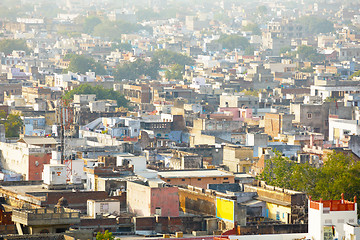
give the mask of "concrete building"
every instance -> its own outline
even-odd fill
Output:
[[[360,228],[357,222],[357,208],[356,197],[354,202],[344,200],[343,194],[341,200],[325,200],[315,201],[310,198],[308,203],[309,209],[308,213],[309,215],[309,220],[308,224],[309,228],[309,234],[313,239],[318,240],[323,240],[335,238],[336,239],[360,239]]]
[[[16,223],[17,229],[19,234],[21,235],[25,233],[29,234],[48,233],[58,233],[65,232],[72,225],[80,223],[80,211],[74,210],[67,208],[60,207],[58,208],[48,208],[26,209],[14,209],[12,212],[12,221]]]
[[[338,143],[343,141],[353,135],[359,135],[360,133],[360,129],[359,120],[352,120],[333,118],[329,118],[329,141],[331,141],[335,143]]]
[[[136,85],[124,84],[123,87],[122,91],[124,95],[130,102],[137,103],[150,103],[152,100],[152,95],[150,87],[147,85]]]
[[[128,211],[137,215],[138,216],[154,216],[156,215],[164,217],[179,217],[179,203],[178,188],[170,186],[158,186],[154,187],[148,186],[144,184],[135,182],[127,182],[127,201]]]
[[[305,193],[279,188],[272,186],[267,185],[260,181],[258,185],[244,185],[244,192],[256,192],[258,196],[257,199],[261,200],[266,202],[266,211],[265,216],[274,220],[280,221],[284,223],[291,224],[298,223],[306,220],[306,195]]]
[[[292,123],[308,127],[316,133],[322,133],[325,137],[327,140],[329,136],[329,116],[332,115],[342,119],[348,119],[348,120],[352,119],[352,107],[344,107],[344,104],[339,102],[333,103],[335,102],[324,102],[322,105],[318,104],[290,104],[290,113],[295,115],[295,118]]]
[[[239,172],[248,173],[250,170],[253,163],[253,149],[249,147],[245,147],[234,145],[225,145],[223,149],[223,166],[224,164],[226,170],[233,172]]]
[[[1,160],[2,165],[3,169],[22,174],[25,181],[26,180],[41,180],[42,178],[43,166],[50,163],[51,155],[52,157],[51,151],[55,149],[57,142],[54,138],[32,137],[24,137],[16,143],[10,143],[0,142]]]
[[[23,133],[26,136],[45,136],[46,132],[46,121],[44,116],[40,117],[22,117],[23,119],[24,124]]]
[[[219,107],[222,108],[259,108],[259,101],[258,97],[251,96],[237,95],[226,95],[224,94],[220,96],[220,103]]]
[[[120,215],[120,201],[116,199],[93,200],[89,199],[88,201],[87,199],[87,215],[93,218],[97,218],[98,215],[111,214],[116,215]]]
[[[140,129],[140,121],[135,119],[118,117],[111,117],[107,118],[99,118],[84,126],[81,130],[81,134],[83,137],[92,135],[91,132],[98,133],[106,135],[110,135],[113,138],[135,138],[139,137]]]
[[[293,121],[295,117],[291,114],[277,113],[266,113],[265,116],[264,121],[265,125],[264,132],[273,138],[278,138],[279,134],[283,134],[292,130],[292,121]]]

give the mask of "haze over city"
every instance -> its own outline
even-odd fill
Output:
[[[183,240],[262,240],[276,239],[291,240],[360,240],[357,200],[360,194],[360,2],[345,0],[284,0],[278,1],[206,0],[0,0],[0,239],[115,239],[144,240],[168,238]]]

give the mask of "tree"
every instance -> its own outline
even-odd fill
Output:
[[[327,159],[322,167],[317,168],[306,163],[302,164],[298,164],[289,160],[278,153],[271,159],[265,161],[265,167],[263,172],[260,176],[260,178],[269,184],[298,191],[304,192],[316,199],[337,199],[343,192],[346,199],[351,199],[355,196],[359,196],[360,192],[360,162],[355,161],[350,155],[346,155],[340,152],[338,153],[334,152],[327,155]]]
[[[132,49],[132,45],[129,43],[123,43],[119,42],[115,41],[117,42],[112,43],[111,48],[113,50],[119,49],[120,50],[127,51],[131,51]]]
[[[315,47],[304,45],[300,45],[302,46],[299,46],[296,52],[301,60],[307,60],[313,62],[319,62],[324,60],[324,56],[318,53]]]
[[[136,13],[136,19],[141,22],[142,21],[146,21],[160,19],[160,14],[155,12],[151,9],[139,9]]]
[[[351,79],[355,77],[360,77],[360,70],[359,70],[355,72],[350,76],[350,80]]]
[[[291,161],[287,158],[282,156],[280,152],[276,152],[274,157],[265,161],[265,167],[263,171],[260,176],[262,180],[266,181],[268,184],[277,186],[283,188],[291,188],[291,186],[288,180],[290,179],[293,166],[294,166],[294,162]]]
[[[264,5],[259,6],[257,8],[257,12],[260,16],[264,16],[267,12],[268,11],[266,6]]]
[[[95,61],[93,58],[82,55],[72,54],[67,54],[64,59],[66,59],[70,60],[69,66],[66,71],[77,72],[84,74],[89,71],[93,71],[94,72],[98,75],[104,75],[107,73],[103,65]]]
[[[167,79],[171,79],[182,80],[183,78],[184,67],[178,64],[174,64],[170,69],[171,70],[167,70],[166,69],[165,76]]]
[[[232,51],[235,49],[240,49],[244,50],[250,46],[250,44],[248,40],[244,37],[237,35],[223,35],[216,41],[221,44],[222,44],[222,47],[231,51]]]
[[[328,155],[327,159],[323,167],[319,169],[319,175],[317,179],[316,186],[310,194],[316,198],[331,199],[338,198],[343,192],[346,199],[351,199],[355,196],[359,196],[360,192],[360,162],[354,161],[350,155],[346,155],[340,152],[338,153],[334,152]]]
[[[194,60],[190,57],[180,53],[177,53],[172,51],[161,49],[163,50],[158,50],[154,52],[153,59],[157,59],[159,61],[160,65],[170,65],[177,64],[185,66],[186,65],[192,65],[194,64]]]
[[[95,94],[97,100],[102,100],[107,99],[112,100],[116,100],[117,102],[118,107],[123,107],[128,108],[128,100],[126,100],[124,96],[118,92],[110,89],[105,89],[105,88],[101,86],[97,86],[93,87],[91,85],[87,84],[83,84],[78,87],[72,90],[67,92],[63,97],[63,98],[68,100],[72,100],[75,94]]]
[[[281,48],[280,49],[280,54],[284,54],[290,52],[291,51],[291,47],[289,46],[285,46]]]
[[[20,116],[20,115],[15,114],[11,114],[7,115],[4,111],[0,111],[0,123],[4,125],[5,129],[5,137],[19,137],[20,131],[23,126],[23,122]]]
[[[89,16],[84,20],[83,27],[83,32],[88,34],[92,34],[94,30],[94,28],[98,25],[102,23],[102,22],[99,17],[93,16]]]
[[[119,39],[122,33],[123,34],[134,33],[139,31],[142,30],[146,30],[151,33],[152,32],[152,28],[141,26],[143,25],[137,24],[133,24],[128,22],[122,21],[117,21],[113,22],[109,21],[105,21],[95,26],[93,30],[93,35],[101,37],[106,37],[112,39]]]
[[[104,233],[98,232],[96,238],[96,240],[111,240],[115,239],[111,232],[110,233],[107,229]]]
[[[25,40],[21,39],[14,39],[16,40],[10,39],[4,39],[0,41],[0,52],[4,52],[5,55],[11,54],[13,50],[20,50],[29,53],[29,49],[26,44]]]
[[[251,23],[247,24],[247,25],[243,27],[243,31],[251,31],[253,35],[261,35],[262,31],[261,33],[261,30],[257,24],[253,23]]]
[[[311,34],[328,33],[334,31],[334,24],[330,21],[326,19],[320,18],[316,16],[304,16],[300,18],[296,21],[296,22],[304,27],[306,32],[310,33]]]
[[[116,80],[120,81],[123,79],[136,79],[141,77],[142,76],[147,76],[151,78],[152,79],[156,79],[158,76],[158,70],[160,69],[160,65],[158,60],[156,59],[151,60],[150,62],[146,62],[146,61],[142,59],[138,59],[134,62],[126,62],[122,64],[117,66],[114,75]]]

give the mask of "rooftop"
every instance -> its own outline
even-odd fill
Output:
[[[53,145],[58,143],[56,139],[51,137],[24,137],[20,139],[19,138],[18,142],[22,142],[31,145]]]
[[[158,173],[160,177],[165,178],[173,178],[200,177],[226,177],[233,176],[233,174],[221,170],[213,169],[208,169],[204,170],[181,170],[175,171],[177,170],[171,171],[161,171]]]
[[[309,205],[311,209],[321,210],[320,209],[322,205],[323,208],[327,208],[330,211],[355,211],[356,205],[356,197],[354,197],[354,202],[348,201],[349,200],[344,200],[344,196],[343,193],[340,200],[324,200],[320,199],[319,201],[312,200],[310,196],[309,199]]]

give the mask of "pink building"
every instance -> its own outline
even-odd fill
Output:
[[[232,120],[235,121],[244,121],[245,119],[252,120],[253,118],[253,113],[251,108],[243,109],[244,108],[226,107],[220,107],[218,112],[222,112],[226,114],[226,113],[232,116]]]
[[[138,216],[151,216],[158,215],[164,217],[179,217],[179,201],[178,188],[170,186],[158,187],[152,187],[144,185],[139,183],[133,182],[127,182],[127,204],[129,212],[134,213]]]

